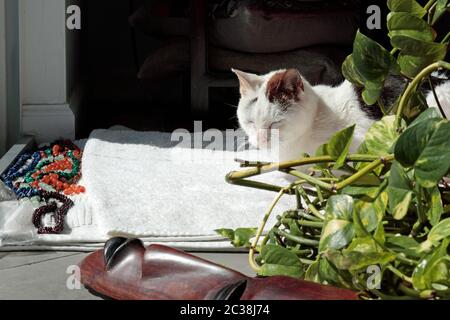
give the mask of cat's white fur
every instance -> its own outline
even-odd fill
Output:
[[[283,110],[279,103],[270,101],[267,94],[267,87],[270,80],[277,74],[286,72],[286,70],[279,70],[260,76],[232,69],[240,81],[241,97],[237,112],[239,124],[249,137],[249,141],[254,147],[265,148],[270,144],[270,130],[278,130],[279,140],[279,161],[286,161],[299,158],[305,153],[314,155],[319,146],[325,143],[338,131],[356,124],[351,151],[354,153],[363,140],[367,131],[374,122],[361,109],[356,91],[350,82],[344,81],[341,85],[334,87],[324,85],[312,86],[302,77],[303,86],[299,93],[298,101],[291,103],[289,108]],[[436,88],[440,100],[446,110],[450,112],[450,82]],[[436,105],[434,98],[431,93],[427,98],[430,106]]]

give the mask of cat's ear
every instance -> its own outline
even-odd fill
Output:
[[[250,92],[255,92],[262,83],[262,78],[259,76],[255,74],[247,73],[239,70],[233,69],[231,69],[234,74],[238,77],[240,84],[240,90],[242,97]]]
[[[300,102],[301,94],[304,90],[304,83],[301,75],[299,71],[295,69],[288,69],[288,70],[279,72],[273,75],[271,79],[268,81],[267,90],[267,97],[270,102],[274,102],[276,101],[285,103],[290,101],[295,102]]]

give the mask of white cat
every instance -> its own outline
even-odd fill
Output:
[[[275,71],[265,75],[260,76],[232,69],[239,79],[241,96],[237,112],[239,122],[241,127],[248,136],[251,146],[262,149],[269,148],[273,142],[271,132],[277,132],[277,139],[279,143],[279,161],[286,161],[300,158],[305,153],[314,155],[319,146],[325,143],[338,131],[356,124],[354,138],[351,148],[351,152],[355,152],[364,138],[366,132],[379,117],[375,117],[371,113],[377,108],[364,106],[360,93],[349,81],[344,81],[341,85],[334,87],[323,85],[313,86],[303,78],[298,70],[292,69]],[[450,82],[436,88],[440,100],[446,105],[445,110],[450,110]],[[430,93],[428,99],[429,104],[433,106],[434,98]],[[395,98],[399,96],[393,94]]]

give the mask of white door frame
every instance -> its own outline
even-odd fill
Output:
[[[6,111],[7,107],[6,88],[6,37],[5,4],[5,0],[0,0],[0,158],[6,151],[7,129],[7,115]]]
[[[20,42],[21,113],[21,120],[22,134],[33,136],[37,142],[50,142],[56,139],[63,138],[75,139],[75,109],[72,88],[67,87],[71,76],[67,71],[68,61],[70,57],[67,50],[69,33],[66,29],[66,4],[72,1],[64,0],[18,0],[19,8]]]
[[[71,66],[77,63],[76,56],[71,52],[78,49],[76,45],[78,33],[66,31],[66,5],[75,3],[79,0],[0,0],[0,158],[7,148],[17,143],[24,136],[33,136],[37,142],[49,142],[61,138],[75,139],[75,118],[81,98],[81,91],[78,87],[76,75]]]

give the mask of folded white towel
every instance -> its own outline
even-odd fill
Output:
[[[141,238],[146,243],[160,243],[187,250],[216,251],[233,251],[230,242],[217,235],[214,230],[220,228],[258,227],[275,195],[273,192],[252,189],[226,184],[225,177],[228,172],[240,169],[234,158],[254,160],[262,156],[251,152],[236,153],[227,151],[216,151],[176,147],[168,133],[148,132],[138,132],[117,128],[113,130],[97,130],[92,133],[84,148],[82,168],[83,177],[80,183],[88,189],[86,195],[71,197],[76,204],[67,214],[65,232],[60,235],[38,235],[30,219],[35,208],[29,200],[0,202],[0,251],[17,250],[59,250],[92,251],[101,247],[109,237],[121,235]],[[285,175],[275,172],[253,179],[280,185],[286,185]],[[294,206],[295,199],[286,196],[277,207],[267,226],[272,226],[276,215]]]
[[[239,168],[234,158],[247,158],[250,153],[238,154],[228,151],[216,151],[175,147],[167,148],[174,145],[170,140],[170,134],[163,133],[108,130],[97,130],[92,133],[85,147],[83,159],[83,181],[87,189],[87,198],[99,225],[110,236],[122,235],[140,237],[207,237],[216,236],[215,229],[223,228],[258,227],[275,194],[271,192],[229,185],[225,181],[226,174]],[[275,215],[294,206],[293,199],[285,197],[281,202],[267,226],[273,225]],[[263,180],[278,184],[285,185],[287,181],[281,173],[271,173],[264,176]]]

